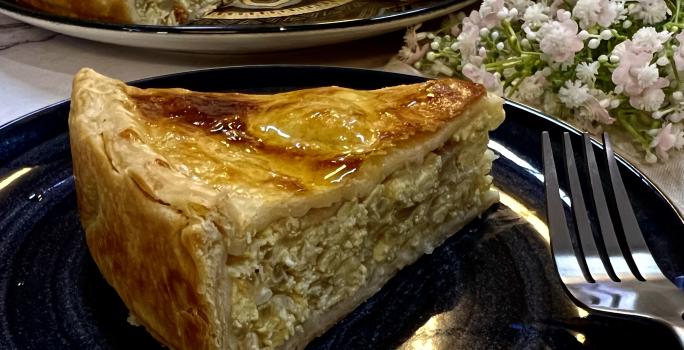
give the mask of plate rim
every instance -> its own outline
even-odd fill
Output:
[[[447,0],[433,6],[389,15],[319,23],[284,25],[265,24],[261,25],[178,25],[174,26],[133,24],[122,24],[92,20],[87,20],[52,14],[16,3],[16,0],[0,0],[0,9],[17,15],[62,25],[81,27],[90,29],[155,34],[194,34],[198,33],[209,34],[256,34],[302,32],[316,32],[321,30],[358,28],[392,22],[415,17],[424,16],[436,12],[447,11],[452,7],[467,6],[475,2],[471,0]]]
[[[137,85],[163,79],[169,79],[214,71],[235,70],[289,69],[304,70],[324,70],[353,71],[359,73],[365,73],[385,75],[398,75],[426,81],[432,78],[375,69],[336,66],[318,65],[283,64],[263,64],[261,65],[241,65],[194,69],[143,78],[125,82],[126,84]],[[662,197],[679,221],[684,225],[684,215],[673,203],[670,197],[655,183],[628,160],[616,152],[616,161],[642,180],[646,185],[655,191],[658,196]],[[0,135],[9,132],[13,129],[40,117],[51,109],[63,108],[71,102],[71,98],[66,98],[23,115],[7,123],[0,126]],[[582,131],[565,121],[557,119],[529,106],[504,98],[504,104],[524,111],[564,129],[578,137],[582,135]],[[603,150],[603,143],[591,135],[591,143]]]

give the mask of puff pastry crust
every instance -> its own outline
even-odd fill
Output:
[[[487,94],[481,85],[450,79],[369,91],[325,87],[268,95],[194,92],[182,89],[138,89],[84,68],[74,78],[69,127],[79,208],[89,250],[106,280],[114,287],[135,318],[160,342],[177,349],[301,348],[374,293],[398,270],[432,249],[495,201],[498,196],[489,190],[492,155],[486,152],[487,132],[503,122],[502,99]]]
[[[141,24],[152,25],[172,25],[183,24],[207,14],[215,9],[221,4],[221,0],[16,0],[19,2],[36,9],[63,16],[87,20],[101,21],[111,23]]]

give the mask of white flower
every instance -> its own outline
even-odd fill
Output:
[[[675,65],[677,70],[682,71],[684,71],[684,31],[680,33],[675,37],[679,43],[678,47],[674,47],[674,59]]]
[[[618,65],[612,73],[611,78],[616,87],[616,92],[625,94],[630,97],[630,104],[636,108],[643,109],[642,106],[651,106],[643,110],[653,111],[658,109],[651,108],[657,100],[656,97],[661,95],[663,92],[649,91],[646,95],[645,90],[650,89],[660,90],[670,84],[669,80],[665,78],[659,77],[659,72],[656,64],[650,64],[653,58],[652,54],[635,50],[630,40],[626,40],[620,54],[620,60]]]
[[[532,1],[530,0],[505,0],[506,5],[512,9],[516,9],[519,14],[523,14],[530,5],[531,5]]]
[[[644,89],[640,95],[630,96],[630,104],[635,108],[650,112],[657,111],[663,103],[665,99],[665,95],[661,88],[657,87],[660,85],[655,85],[655,86]]]
[[[610,116],[608,110],[603,106],[601,104],[597,98],[591,95],[586,102],[580,107],[578,112],[579,116],[589,120],[596,121],[603,124],[611,124],[616,120]]]
[[[616,21],[625,21],[623,25],[628,22],[630,23],[625,27],[623,28],[628,29],[631,25],[631,21],[629,21],[627,17],[629,13],[629,12],[625,7],[625,0],[612,0],[611,4],[617,12],[617,16]]]
[[[671,15],[671,12],[667,6],[665,0],[638,0],[636,5],[630,9],[629,14],[642,21],[647,24],[656,24],[666,19],[668,15]]]
[[[579,20],[579,26],[584,29],[589,28],[597,24],[598,24],[602,27],[607,28],[614,22],[618,15],[616,6],[610,0],[578,0],[572,11],[573,16]]]
[[[544,85],[546,84],[546,78],[541,71],[537,71],[534,75],[526,77],[520,82],[517,88],[516,99],[524,103],[536,105],[541,105],[541,98],[545,91]]]
[[[488,28],[492,28],[496,26],[499,22],[499,18],[498,13],[504,10],[508,12],[504,5],[504,0],[483,0],[483,1],[479,9],[479,14],[482,19],[482,23]]]
[[[684,125],[678,124],[677,125],[673,125],[672,129],[672,133],[676,138],[674,146],[677,150],[684,148]]]
[[[595,61],[590,63],[583,62],[578,65],[575,70],[577,78],[583,82],[589,85],[593,85],[596,79],[596,75],[598,74],[599,62]]]
[[[618,61],[623,55],[627,49],[628,43],[631,45],[631,40],[628,39],[616,45],[611,53],[611,57],[618,57]]]
[[[475,66],[474,64],[468,63],[463,66],[462,71],[463,75],[473,82],[481,84],[489,91],[499,95],[503,95],[503,88],[500,79],[495,76],[494,74],[487,72],[484,68]]]
[[[640,86],[645,88],[654,85],[658,81],[659,77],[659,72],[656,64],[651,64],[643,67],[633,68],[631,72],[636,75],[637,81]]]
[[[636,52],[643,52],[651,54],[658,52],[663,48],[663,44],[669,40],[672,34],[672,33],[666,30],[659,32],[656,31],[654,27],[642,27],[633,35],[632,39],[633,49]]]
[[[418,25],[407,28],[404,38],[406,46],[402,47],[398,54],[400,60],[408,64],[413,64],[418,61],[426,54],[429,49],[428,43],[421,46],[419,45],[419,41],[425,37],[425,33],[417,33],[417,30],[420,28],[421,24]]]
[[[562,63],[574,60],[575,53],[579,51],[583,48],[583,42],[577,37],[578,29],[577,23],[570,19],[569,12],[562,10],[558,10],[557,16],[560,21],[553,21],[543,24],[538,33],[542,38],[540,41],[540,48],[543,53],[547,55],[556,62]]]
[[[667,119],[673,122],[677,123],[683,120],[684,120],[684,110],[680,111],[669,114]]]
[[[526,36],[525,38],[529,41],[534,41],[538,39],[537,32],[533,31],[531,27],[526,24],[528,23],[524,23],[522,27],[523,31],[525,32]]]
[[[561,102],[570,108],[577,108],[581,106],[586,102],[592,97],[589,93],[588,88],[580,81],[566,81],[564,86],[560,88],[558,95]]]
[[[669,123],[660,129],[652,130],[651,133],[653,134],[655,130],[655,136],[653,140],[650,145],[651,147],[655,148],[656,152],[661,159],[667,160],[670,156],[666,153],[675,146],[677,140],[677,136],[672,131],[672,123]]]
[[[680,91],[675,91],[670,97],[670,106],[663,114],[670,112],[667,119],[673,122],[677,123],[684,120],[684,94]]]
[[[464,62],[470,62],[472,56],[475,56],[477,52],[477,47],[480,41],[480,26],[481,18],[479,13],[475,11],[472,11],[469,17],[464,19],[461,33],[457,37],[458,49]]]
[[[537,27],[539,27],[543,24],[549,21],[549,7],[542,3],[536,3],[526,8],[524,12],[523,18],[527,25]]]

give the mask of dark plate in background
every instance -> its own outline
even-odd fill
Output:
[[[660,349],[677,348],[676,342],[667,329],[650,322],[581,313],[566,297],[555,274],[546,239],[531,224],[543,231],[543,192],[540,171],[540,132],[547,129],[557,141],[563,131],[569,131],[579,146],[578,133],[549,118],[511,103],[506,106],[507,121],[493,133],[491,147],[502,155],[493,168],[495,183],[505,194],[504,205],[499,204],[414,265],[404,269],[377,294],[310,345],[308,349],[459,349],[556,348],[560,349],[637,348],[658,345]],[[35,112],[0,129],[0,349],[146,349],[162,347],[143,330],[126,323],[127,309],[102,278],[87,251],[77,215],[67,131],[68,101]],[[366,89],[424,81],[420,78],[384,72],[340,68],[281,66],[223,68],[171,75],[135,83],[142,87],[182,87],[196,90],[270,93],[307,87],[335,85]],[[660,267],[671,280],[684,273],[684,224],[680,216],[650,182],[630,166],[621,161],[620,168],[646,239]]]
[[[60,16],[31,8],[15,0],[0,0],[0,12],[17,20],[48,30],[76,37],[113,44],[143,48],[206,53],[246,53],[269,52],[326,45],[359,39],[405,29],[408,26],[452,13],[478,0],[376,0],[293,0],[291,5],[271,10],[225,7],[191,23],[180,25],[156,25],[122,24]],[[232,3],[246,3],[246,0],[237,0]]]

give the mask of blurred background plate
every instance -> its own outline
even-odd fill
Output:
[[[549,252],[549,237],[545,222],[540,132],[547,129],[558,142],[562,132],[570,132],[576,150],[581,150],[579,132],[556,120],[513,103],[506,103],[506,121],[491,135],[490,148],[499,155],[492,168],[494,183],[502,194],[500,202],[428,255],[400,271],[379,292],[310,344],[307,350],[367,349],[433,350],[474,349],[648,349],[674,349],[679,345],[666,328],[652,322],[588,314],[574,305],[563,291]],[[127,324],[128,311],[115,292],[103,279],[88,252],[79,220],[71,164],[67,123],[69,101],[37,111],[0,128],[0,349],[162,349],[144,329]],[[136,86],[161,88],[180,87],[202,91],[237,91],[253,93],[272,93],[310,87],[335,85],[363,89],[422,82],[425,78],[370,70],[303,66],[254,66],[213,69],[171,75],[135,82]],[[660,268],[674,282],[684,274],[684,222],[666,198],[637,170],[620,159],[619,167],[647,242]],[[561,142],[553,143],[558,156]],[[568,189],[561,177],[561,189]],[[599,160],[601,169],[606,170],[604,162]]]
[[[119,24],[75,19],[51,14],[30,8],[13,0],[0,0],[0,12],[15,19],[46,29],[71,36],[120,45],[147,48],[196,52],[237,53],[256,53],[310,47],[336,43],[369,37],[397,30],[456,11],[475,2],[477,0],[453,0],[443,1],[409,0],[405,1],[391,0],[289,0],[270,1],[236,0],[220,8],[201,19],[185,25],[171,26]],[[277,7],[268,6],[267,3],[277,3]]]

